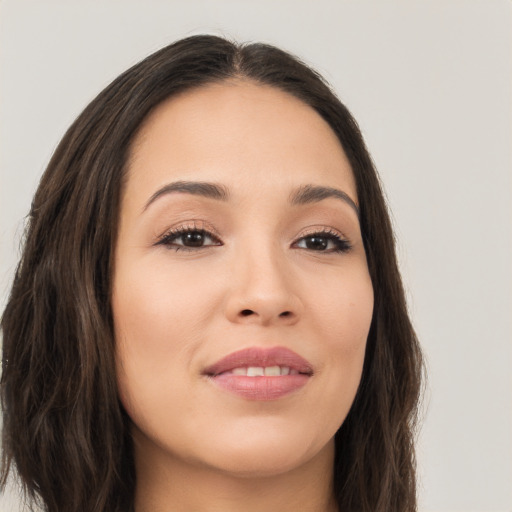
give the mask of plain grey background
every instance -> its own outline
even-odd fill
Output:
[[[72,0],[0,0],[0,309],[4,305],[18,254],[24,219],[41,174],[64,131],[86,104],[120,72],[155,50],[179,38],[198,33],[216,33],[244,41],[266,41],[295,53],[317,69],[328,79],[359,122],[383,180],[395,222],[400,260],[409,298],[410,309],[427,358],[430,382],[425,402],[425,419],[418,446],[421,512],[512,512],[512,164],[512,3],[508,0],[443,0],[431,1],[351,0],[190,0],[186,1]],[[18,511],[16,492],[0,497],[1,511]]]

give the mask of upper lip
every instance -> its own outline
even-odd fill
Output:
[[[240,367],[262,367],[277,366],[288,367],[296,370],[300,373],[312,375],[313,371],[312,365],[305,359],[290,349],[283,347],[264,348],[262,347],[252,347],[234,352],[219,360],[206,368],[203,373],[210,376],[216,376],[222,373],[227,372]]]

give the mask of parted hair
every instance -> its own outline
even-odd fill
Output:
[[[368,339],[361,383],[349,413],[335,437],[334,492],[341,512],[411,512],[417,510],[414,443],[423,371],[422,355],[408,313],[395,251],[394,234],[380,182],[356,122],[322,77],[299,59],[275,47],[258,43],[238,44],[217,36],[203,35],[185,38],[157,51],[116,78],[81,113],[62,138],[41,179],[27,219],[23,250],[1,321],[3,344],[1,395],[3,415],[1,484],[4,489],[11,474],[21,482],[28,506],[38,503],[47,512],[132,512],[136,479],[129,419],[118,398],[115,365],[115,344],[111,303],[113,260],[121,199],[131,144],[143,121],[164,100],[183,91],[230,79],[242,79],[279,88],[309,105],[333,128],[348,158],[356,181],[362,235],[374,292],[374,311]]]

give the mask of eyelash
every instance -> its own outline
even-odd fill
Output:
[[[191,227],[181,227],[165,233],[154,245],[162,245],[175,250],[176,252],[180,251],[191,252],[199,250],[203,248],[222,245],[217,236],[211,232],[203,228]],[[326,228],[325,230],[316,231],[307,234],[298,239],[296,243],[306,239],[316,237],[325,239],[334,243],[335,249],[317,251],[313,249],[303,248],[303,249],[326,254],[339,253],[347,253],[352,247],[349,241],[343,238],[335,232]],[[192,247],[188,247],[184,245],[174,245],[173,242],[182,236],[191,233],[195,233],[210,238],[214,241],[215,245]]]

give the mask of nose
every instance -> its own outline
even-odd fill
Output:
[[[298,322],[302,314],[303,304],[297,289],[297,281],[292,274],[289,261],[277,250],[272,251],[252,250],[248,247],[242,255],[238,255],[232,267],[229,294],[226,304],[226,316],[232,323],[251,323],[263,325],[292,325]]]

